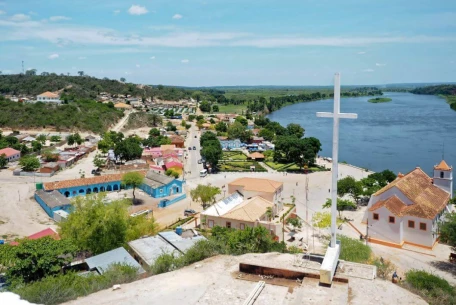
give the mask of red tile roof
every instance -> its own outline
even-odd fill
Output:
[[[382,203],[393,213],[393,209],[397,213],[421,218],[432,219],[444,209],[447,204],[450,197],[450,194],[436,186],[432,183],[432,179],[418,167],[401,178],[398,178],[383,188],[376,192],[373,196],[377,196],[395,187],[413,203],[400,211],[396,209],[401,205],[395,199],[391,199],[396,196],[390,197]],[[383,205],[378,202],[369,209],[370,211],[374,206]],[[392,201],[387,205],[387,200],[394,200],[394,202]]]
[[[52,229],[50,228],[48,228],[33,234],[27,237],[29,239],[34,240],[42,238],[48,236],[52,237],[52,238],[57,240],[61,238],[60,237],[58,233]],[[19,244],[19,243],[15,241],[8,244],[15,246]]]
[[[21,152],[12,148],[3,148],[5,149],[0,149],[0,156],[4,154],[5,154],[7,158],[17,154]]]
[[[434,169],[439,170],[445,170],[447,171],[452,169],[443,159],[438,165],[434,167]]]
[[[41,97],[56,98],[57,98],[60,96],[56,94],[48,91],[46,92],[45,92],[39,95]]]

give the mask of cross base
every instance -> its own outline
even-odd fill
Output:
[[[340,252],[340,241],[337,241],[335,247],[328,247],[323,261],[320,270],[320,283],[323,284],[331,285],[336,269],[339,258]]]

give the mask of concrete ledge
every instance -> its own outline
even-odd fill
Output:
[[[332,282],[336,269],[337,266],[340,253],[340,243],[341,242],[337,241],[335,247],[328,247],[322,264],[320,270],[320,283],[330,285]]]

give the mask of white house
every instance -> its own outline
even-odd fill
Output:
[[[60,104],[61,102],[59,95],[48,91],[37,96],[37,102],[52,103],[56,103]]]
[[[418,167],[405,175],[399,174],[395,180],[371,196],[366,213],[363,220],[368,225],[368,240],[372,242],[400,248],[405,244],[422,247],[431,250],[437,242],[438,236],[438,224],[443,213],[450,210],[448,203],[452,193],[452,169],[443,161],[434,167],[434,178],[431,178]]]

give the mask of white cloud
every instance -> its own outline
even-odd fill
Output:
[[[34,16],[39,14],[33,11],[31,11],[27,13],[30,15],[34,15]]]
[[[376,63],[376,66],[380,67],[385,66],[386,66],[386,64],[378,63]]]
[[[148,9],[147,11],[146,7],[138,5],[132,5],[128,10],[129,14],[134,15],[142,15],[148,13]]]
[[[155,58],[155,56],[150,57],[151,60],[154,60]]]
[[[71,18],[70,17],[62,16],[53,16],[48,19],[51,21],[56,22],[66,20],[71,20]]]
[[[6,12],[2,10],[0,10],[0,15],[2,15],[6,14]]]
[[[171,18],[177,20],[178,20],[183,18],[184,17],[180,14],[176,14]]]
[[[137,66],[135,67],[140,68],[140,65],[138,64],[135,65]]]
[[[53,59],[57,59],[59,56],[59,54],[55,54],[57,53],[53,54],[52,54],[47,57],[52,60]]]
[[[77,58],[80,60],[84,60],[87,58],[83,56],[81,56]]]
[[[181,63],[189,63],[189,60],[188,59],[185,59],[181,60]]]
[[[125,72],[126,75],[131,75],[133,73],[129,72]]]
[[[375,71],[372,69],[365,69],[361,72],[365,72],[370,73]]]
[[[12,16],[11,15],[10,20],[17,22],[27,21],[31,19],[30,16],[23,14],[16,14]]]
[[[356,54],[362,55],[367,53],[363,51],[362,51],[361,51]]]
[[[120,13],[122,11],[118,10],[114,10],[113,13],[116,15]]]

